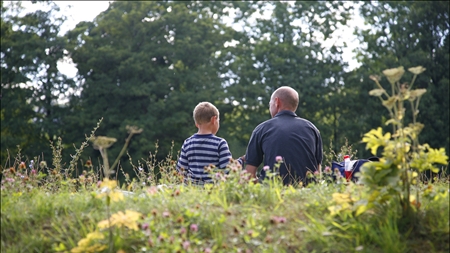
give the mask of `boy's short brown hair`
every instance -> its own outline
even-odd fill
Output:
[[[215,116],[219,116],[219,112],[217,108],[212,104],[208,102],[200,102],[194,109],[193,113],[193,117],[196,124],[201,124],[206,123],[210,121],[211,117]]]

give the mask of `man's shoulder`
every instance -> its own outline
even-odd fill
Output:
[[[298,120],[303,124],[311,128],[319,133],[320,133],[320,132],[316,126],[310,121],[306,119],[299,117],[294,118],[297,120]]]

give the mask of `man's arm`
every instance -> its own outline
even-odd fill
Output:
[[[247,164],[245,167],[246,171],[251,175],[251,178],[254,178],[253,182],[256,183],[257,181],[256,175],[257,169],[257,167],[252,165]]]

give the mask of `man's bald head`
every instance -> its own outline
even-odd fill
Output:
[[[273,101],[277,97],[281,103],[281,109],[288,110],[295,112],[298,106],[299,102],[299,97],[297,91],[296,91],[292,88],[287,86],[283,86],[279,88],[272,94],[271,100]]]

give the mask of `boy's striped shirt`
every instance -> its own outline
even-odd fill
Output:
[[[184,141],[178,161],[177,166],[177,171],[181,171],[182,167],[185,178],[185,183],[191,182],[194,184],[201,184],[213,182],[208,173],[207,174],[204,170],[206,166],[213,165],[217,168],[222,169],[226,168],[232,156],[227,143],[225,139],[216,136],[212,134],[200,135],[202,134],[195,134]]]

